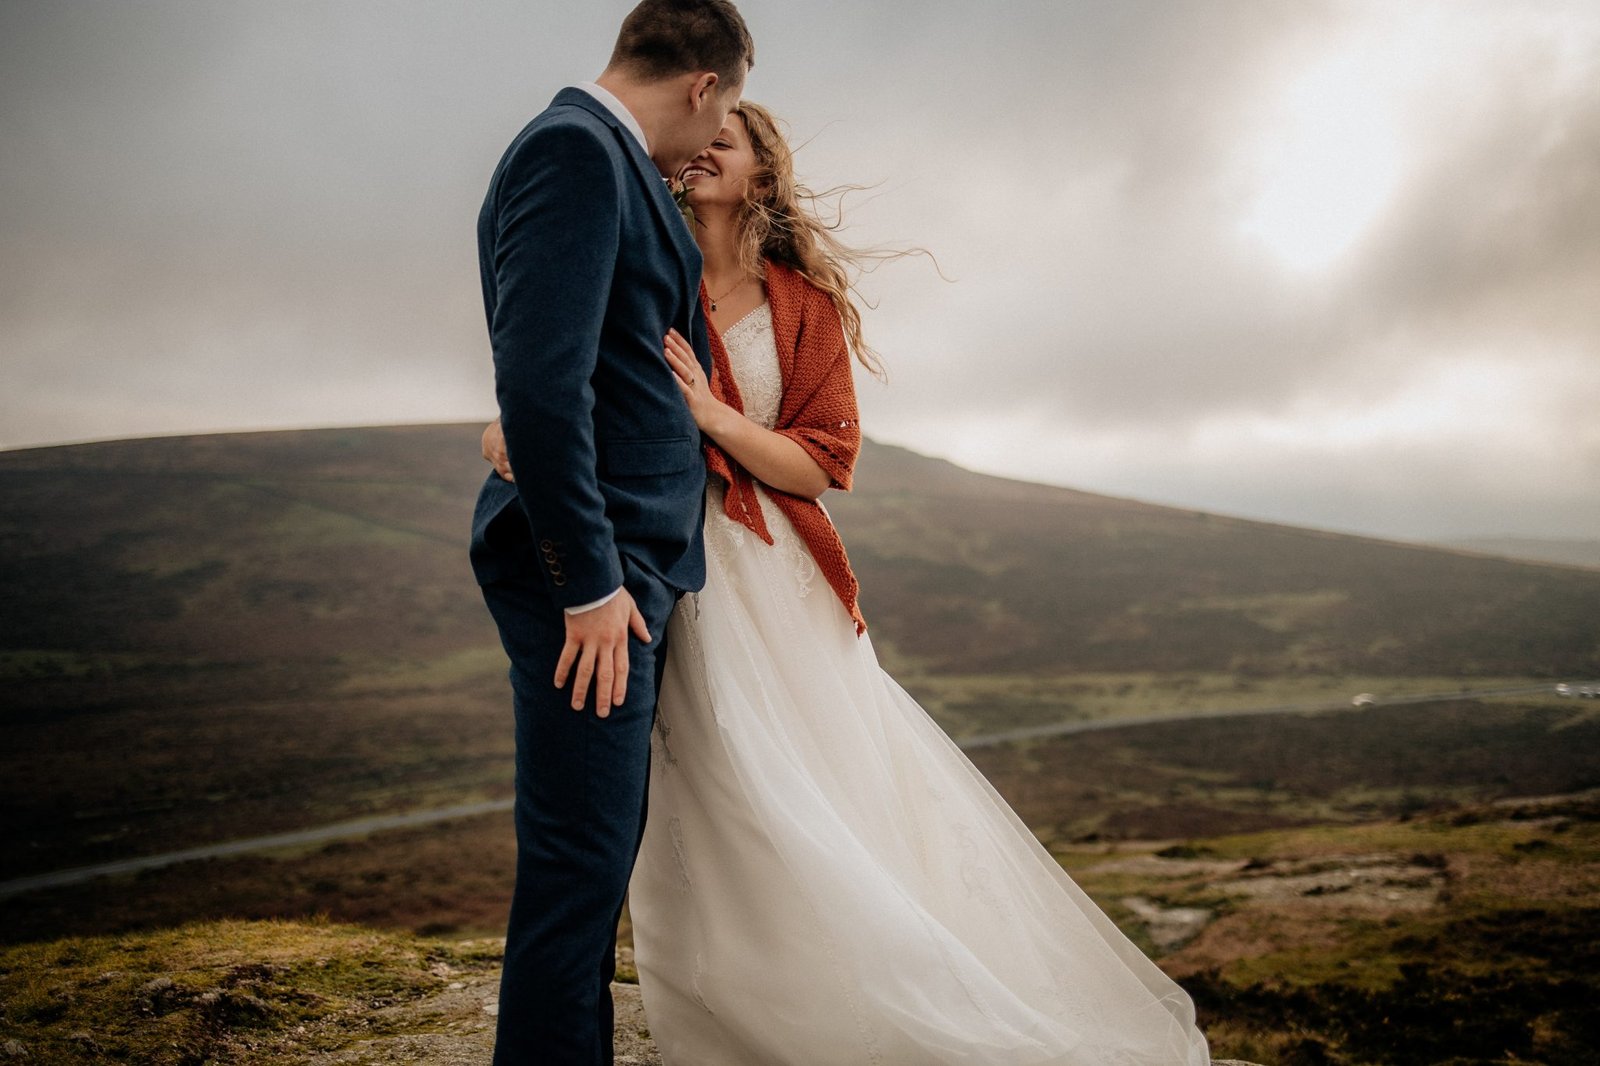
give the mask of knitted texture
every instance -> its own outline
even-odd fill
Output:
[[[765,279],[783,387],[775,431],[796,440],[830,477],[830,486],[848,492],[861,439],[849,352],[839,314],[828,295],[793,269],[766,259]],[[868,628],[857,603],[859,587],[837,530],[818,501],[765,486],[778,507],[789,518],[827,580],[854,620],[858,638]],[[724,513],[772,544],[752,475],[708,437],[705,446],[708,469],[729,484],[724,499]],[[709,296],[702,281],[700,296],[713,358],[711,393],[742,414],[744,409],[725,346],[710,320]]]

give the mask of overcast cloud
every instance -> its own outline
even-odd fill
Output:
[[[874,184],[845,202],[854,239],[928,246],[953,282],[911,259],[866,278],[869,336],[890,367],[889,386],[857,376],[868,434],[987,471],[1252,517],[1412,539],[1487,534],[1600,537],[1600,11],[1591,2],[1251,2],[749,3],[741,4],[758,42],[748,93],[788,118],[809,184]],[[472,233],[487,179],[507,141],[562,85],[598,74],[628,3],[62,2],[0,6],[0,446],[205,430],[490,418],[494,407]]]

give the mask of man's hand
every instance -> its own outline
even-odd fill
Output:
[[[607,717],[612,706],[621,705],[625,698],[629,670],[628,633],[630,628],[646,644],[652,639],[644,619],[625,586],[611,600],[599,607],[574,614],[565,612],[566,640],[558,660],[554,680],[556,688],[563,688],[574,665],[573,710],[582,711],[592,678],[595,683],[596,716]]]
[[[514,481],[500,421],[496,419],[487,426],[482,434],[481,445],[483,457],[493,465],[497,474],[509,483]]]
[[[596,712],[599,717],[609,717],[610,707],[621,705],[625,699],[629,669],[627,634],[630,628],[645,644],[652,641],[646,622],[626,588],[622,588],[611,600],[599,607],[576,613],[563,612],[566,626],[566,640],[558,660],[553,682],[558,689],[564,687],[575,663],[573,709],[582,710],[587,698],[591,681],[595,684]],[[482,456],[493,465],[498,475],[510,483],[514,481],[499,419],[485,427],[481,440]]]

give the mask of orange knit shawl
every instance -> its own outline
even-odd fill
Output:
[[[851,358],[839,315],[829,296],[793,269],[769,259],[765,261],[765,279],[783,387],[775,430],[799,443],[830,477],[831,486],[848,492],[861,439],[851,368]],[[818,501],[762,485],[792,523],[855,623],[858,637],[868,628],[857,603],[858,585],[837,530]],[[752,476],[709,437],[704,444],[708,469],[728,483],[724,506],[725,514],[772,543]],[[702,281],[700,296],[713,358],[711,394],[742,413],[742,401],[722,338],[711,325],[709,297]]]

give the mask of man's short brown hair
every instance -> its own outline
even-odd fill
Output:
[[[745,72],[754,62],[754,44],[743,19],[731,0],[643,0],[625,17],[609,64],[645,79],[658,79],[698,71],[714,71],[725,87],[743,84]]]

